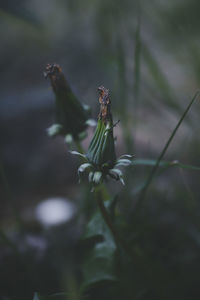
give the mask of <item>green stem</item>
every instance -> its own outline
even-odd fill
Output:
[[[104,201],[102,195],[102,186],[100,186],[95,189],[95,190],[97,202],[99,209],[103,218],[105,222],[109,228],[113,236],[116,243],[117,244],[121,246],[131,259],[132,257],[133,259],[133,254],[131,250],[123,239],[120,237],[113,224],[110,217],[104,204]]]
[[[199,93],[198,91],[194,96],[185,110],[183,114],[173,131],[166,143],[155,164],[151,171],[143,189],[140,196],[135,208],[135,212],[137,212],[143,204],[145,200],[145,198],[148,188],[150,185],[159,166],[161,161],[167,150],[171,142],[180,126],[186,115],[190,109],[196,98]]]

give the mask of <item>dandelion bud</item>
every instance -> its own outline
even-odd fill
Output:
[[[87,126],[87,121],[89,113],[89,109],[84,107],[73,93],[67,81],[66,80],[61,68],[58,64],[48,64],[44,73],[45,78],[50,78],[52,88],[56,97],[56,121],[55,119],[56,124],[52,125],[48,130],[49,135],[54,136],[60,134],[65,136],[70,141],[70,134],[72,139],[78,140],[83,134]]]
[[[85,158],[85,163],[80,166],[78,170],[79,175],[86,171],[90,172],[89,173],[88,178],[90,182],[96,185],[100,183],[105,179],[109,177],[114,179],[119,180],[124,184],[123,175],[121,170],[115,167],[122,166],[126,166],[131,164],[132,155],[125,155],[116,160],[115,147],[113,133],[113,128],[114,128],[111,111],[111,103],[110,99],[109,90],[101,86],[98,89],[100,95],[99,99],[100,107],[100,113],[99,113],[97,126],[95,132],[88,149],[86,155],[84,155],[74,151],[71,152],[74,154],[80,155]]]
[[[97,126],[92,140],[89,146],[88,151],[86,155],[88,159],[88,161],[100,168],[112,168],[116,160],[113,132],[113,123],[110,108],[111,103],[109,94],[109,90],[102,86],[98,88],[100,95],[99,99],[100,105],[100,111]]]

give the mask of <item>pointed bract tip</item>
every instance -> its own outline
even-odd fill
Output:
[[[63,72],[62,71],[62,70],[60,66],[58,64],[54,63],[52,64],[48,63],[46,66],[45,72],[44,73],[44,77],[47,78],[52,76],[56,74],[57,73]]]

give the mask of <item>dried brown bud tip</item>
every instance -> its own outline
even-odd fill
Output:
[[[50,78],[58,73],[62,72],[62,70],[60,66],[58,64],[54,63],[55,64],[47,64],[46,69],[44,73],[44,77],[47,78],[49,77]]]
[[[100,107],[100,111],[99,118],[104,120],[105,121],[112,118],[111,116],[110,109],[111,100],[110,99],[109,90],[102,86],[101,85],[98,89],[100,95],[99,99]]]

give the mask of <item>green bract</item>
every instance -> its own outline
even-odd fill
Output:
[[[117,159],[116,158],[115,147],[113,133],[113,129],[115,125],[113,125],[112,116],[110,109],[110,103],[109,90],[108,90],[101,86],[99,89],[100,95],[99,101],[101,106],[98,121],[95,132],[87,151],[86,155],[73,151],[70,153],[78,155],[84,158],[84,163],[79,167],[78,171],[79,177],[85,172],[88,172],[88,180],[95,185],[99,184],[105,179],[109,177],[116,180],[120,180],[122,184],[124,184],[123,175],[122,171],[117,167],[123,166],[127,166],[131,164],[132,155],[124,155]]]
[[[102,119],[101,119],[99,120],[98,121],[97,126],[92,140],[89,146],[87,154],[86,154],[88,161],[97,166],[101,166],[105,168],[112,168],[116,160],[115,148],[114,144],[113,131],[113,125],[109,121],[106,125]]]
[[[71,142],[74,138],[74,140],[78,140],[84,138],[86,134],[85,135],[85,130],[89,124],[90,120],[88,120],[89,112],[89,107],[81,104],[77,98],[73,93],[63,74],[61,69],[59,65],[55,64],[48,64],[46,68],[46,72],[44,74],[46,78],[49,76],[53,90],[56,97],[56,118],[55,122],[48,130],[48,135],[53,136],[60,134],[65,136],[67,142]]]

